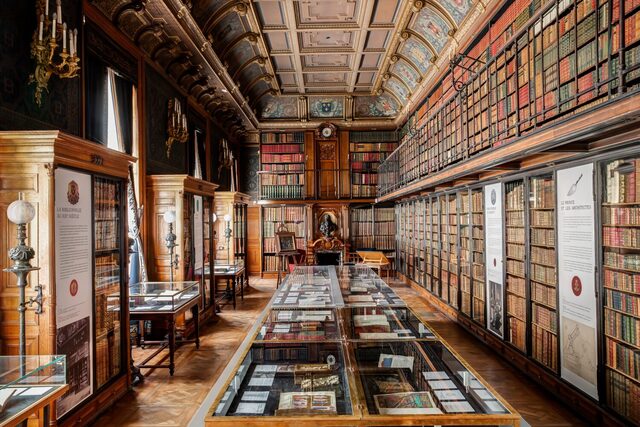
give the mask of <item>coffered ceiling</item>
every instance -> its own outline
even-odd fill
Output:
[[[399,122],[424,94],[425,90],[448,65],[448,58],[463,40],[472,36],[470,29],[488,13],[488,4],[496,5],[500,0],[158,0],[93,0],[94,4],[122,5],[138,4],[140,9],[129,20],[144,15],[148,26],[161,25],[163,31],[178,26],[178,52],[193,51],[185,61],[202,75],[202,91],[208,91],[218,104],[235,106],[241,113],[244,129],[300,124],[305,126],[316,121],[341,121],[346,126],[379,124],[388,127],[399,126]],[[111,17],[121,29],[132,25],[121,17],[115,19],[111,8]],[[212,109],[217,105],[202,96]],[[207,78],[211,69],[216,74]]]

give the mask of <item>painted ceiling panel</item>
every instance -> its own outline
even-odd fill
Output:
[[[385,88],[389,89],[391,91],[398,97],[400,101],[404,103],[408,99],[410,95],[409,91],[406,86],[395,77],[390,77],[385,84]]]
[[[421,77],[416,70],[403,59],[400,59],[397,63],[393,65],[391,69],[392,73],[398,76],[409,88],[413,89],[419,82]]]
[[[371,24],[376,25],[381,25],[385,24],[390,25],[394,25],[395,19],[399,10],[399,2],[396,0],[376,0],[375,2],[374,9],[371,20]]]
[[[372,49],[384,49],[387,47],[387,43],[389,39],[390,32],[387,30],[375,30],[368,33],[367,39],[365,47],[365,50]]]
[[[383,94],[379,96],[359,96],[355,98],[355,112],[357,116],[369,118],[379,118],[392,117],[396,115],[400,108],[396,101],[389,94]]]
[[[315,24],[338,23],[355,23],[358,11],[361,1],[349,0],[303,0],[295,2],[298,22],[301,24]]]
[[[277,32],[272,32],[265,35],[268,46],[271,51],[286,52],[291,52],[291,46],[288,37],[287,33]]]
[[[259,116],[263,119],[294,119],[298,117],[298,105],[297,98],[292,96],[287,96],[275,97],[270,95],[266,95],[261,99],[259,111]]]
[[[399,51],[403,55],[409,59],[420,71],[424,75],[428,72],[431,62],[432,55],[429,49],[416,37],[411,37],[403,43]]]
[[[471,8],[473,3],[472,0],[438,0],[438,2],[451,16],[456,23],[456,24],[460,24],[464,19]]]
[[[338,96],[329,96],[325,97],[309,97],[309,116],[312,118],[339,118],[343,117],[344,111],[344,97]]]
[[[286,26],[286,17],[283,2],[279,1],[272,0],[268,1],[263,1],[255,2],[256,11],[261,25],[267,29],[270,27],[279,27]]]
[[[449,37],[449,33],[452,29],[445,19],[432,6],[428,5],[419,12],[414,19],[411,28],[427,40],[434,48],[437,52],[441,52]]]
[[[301,43],[302,41],[301,49],[324,49],[339,48],[337,49],[353,48],[354,34],[352,31],[342,30],[328,30],[326,31],[309,31],[301,33]]]

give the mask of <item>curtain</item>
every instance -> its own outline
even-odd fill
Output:
[[[130,154],[132,153],[133,108],[133,85],[128,81],[117,75],[112,69],[108,69],[108,76],[111,82],[112,96],[114,107],[118,143],[120,151]]]
[[[107,67],[99,60],[92,55],[88,55],[85,67],[86,79],[86,94],[87,98],[86,107],[86,134],[88,139],[106,146],[108,142],[108,135],[107,110],[108,104],[107,81]]]

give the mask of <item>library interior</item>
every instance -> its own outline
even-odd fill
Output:
[[[181,426],[481,426],[544,427],[640,425],[640,0],[0,0],[0,307],[0,426]]]

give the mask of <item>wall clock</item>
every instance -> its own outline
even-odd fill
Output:
[[[336,130],[336,126],[330,123],[322,123],[316,131],[316,133],[317,137],[325,139],[334,138],[335,138],[337,129]]]

